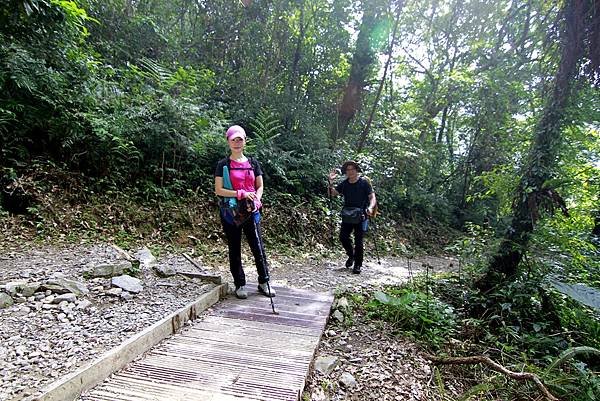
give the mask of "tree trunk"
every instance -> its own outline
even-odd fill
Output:
[[[362,19],[355,50],[352,61],[349,79],[344,91],[343,98],[336,108],[336,117],[334,120],[334,125],[331,132],[332,146],[336,144],[338,140],[344,136],[348,126],[360,108],[362,97],[362,93],[369,75],[373,67],[375,60],[375,53],[371,47],[370,41],[377,19],[377,14],[373,6],[369,2],[365,2],[366,6]]]
[[[561,128],[565,110],[571,89],[572,81],[578,71],[579,62],[583,55],[584,21],[587,5],[584,0],[569,0],[565,6],[565,17],[560,65],[554,79],[553,91],[544,108],[543,114],[536,127],[534,140],[516,192],[513,208],[513,216],[512,221],[497,252],[491,259],[487,276],[480,283],[481,288],[489,288],[494,277],[499,273],[509,277],[514,276],[525,251],[538,216],[539,201],[549,193],[545,183],[550,179],[558,154],[558,147],[561,141]]]
[[[402,8],[403,8],[403,2],[401,1],[398,6],[391,41],[388,50],[388,57],[385,65],[384,70],[372,108],[366,125],[361,134],[357,148],[357,153],[361,152],[363,148],[371,126],[377,106],[379,100],[384,86],[387,75],[387,72],[391,63],[393,51],[395,45],[398,27]]]
[[[444,136],[444,131],[446,126],[446,122],[448,113],[448,105],[446,105],[443,109],[442,113],[442,117],[440,126],[437,137],[437,143],[442,143]]]
[[[299,71],[299,64],[302,54],[302,44],[305,39],[305,4],[303,0],[300,3],[299,34],[296,43],[293,60],[290,71],[290,76],[286,90],[286,101],[288,105],[287,110],[288,108],[284,121],[284,125],[287,131],[291,130],[295,119],[296,109],[295,111],[296,103],[296,95],[298,83]]]

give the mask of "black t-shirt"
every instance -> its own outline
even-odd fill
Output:
[[[358,181],[352,184],[346,179],[340,183],[335,187],[336,191],[344,196],[344,207],[356,207],[366,209],[369,203],[369,196],[373,191],[372,187],[366,179],[359,177]]]

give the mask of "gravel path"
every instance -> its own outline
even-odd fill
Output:
[[[32,399],[37,391],[57,378],[74,370],[169,314],[181,308],[211,289],[213,285],[179,275],[160,279],[149,269],[143,268],[140,276],[144,289],[136,294],[111,288],[111,280],[107,278],[86,279],[81,276],[86,265],[119,260],[119,253],[105,244],[91,247],[75,247],[67,249],[42,248],[27,252],[11,252],[0,256],[0,284],[14,282],[41,283],[53,277],[60,277],[76,281],[86,286],[89,292],[74,299],[57,302],[60,295],[47,290],[28,296],[14,296],[15,304],[0,311],[0,400],[17,400]],[[170,257],[159,261],[188,271],[189,263],[182,258]]]
[[[89,292],[76,297],[58,298],[64,296],[49,290],[39,289],[33,294],[14,293],[14,305],[0,309],[0,401],[32,400],[42,387],[88,362],[211,289],[214,285],[178,275],[160,279],[150,268],[142,268],[140,277],[144,289],[137,294],[112,288],[110,278],[84,278],[83,273],[88,266],[117,261],[121,258],[119,252],[104,243],[92,246],[75,246],[64,248],[44,247],[28,250],[8,248],[0,257],[0,285],[17,282],[42,283],[56,279],[72,280],[86,286]],[[361,319],[356,319],[351,327],[331,319],[316,357],[335,355],[339,358],[336,368],[326,375],[315,371],[308,380],[304,399],[319,400],[354,399],[358,400],[433,399],[427,392],[430,368],[420,355],[415,345],[401,340]],[[341,268],[343,261],[341,257],[331,260],[306,257],[301,261],[296,258],[270,255],[272,281],[274,285],[334,292],[349,291],[368,292],[383,285],[400,283],[423,269],[424,262],[437,271],[446,270],[457,262],[443,258],[426,258],[411,260],[409,271],[407,258],[387,258],[381,261],[367,260],[360,275],[353,275],[350,269]],[[174,267],[177,271],[194,270],[182,256],[166,255],[158,259],[158,265]],[[223,254],[204,265],[214,273],[219,274],[227,281],[231,281]],[[352,374],[358,383],[353,388],[339,382],[343,374]],[[252,268],[246,268],[248,281],[257,281]],[[396,367],[390,367],[390,360],[403,361]],[[250,266],[250,261],[246,258],[244,264]]]

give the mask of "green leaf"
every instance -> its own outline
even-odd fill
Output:
[[[374,295],[375,299],[384,304],[389,304],[390,302],[389,296],[386,294],[380,291],[376,291]]]
[[[600,311],[600,291],[594,288],[581,284],[570,284],[559,281],[555,279],[550,279],[549,282],[556,290],[576,300],[585,305]]]

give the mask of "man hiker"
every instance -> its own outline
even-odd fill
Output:
[[[353,273],[358,275],[361,271],[364,253],[364,245],[363,240],[364,234],[363,227],[363,223],[367,216],[372,216],[376,206],[376,197],[371,185],[366,179],[360,176],[361,169],[357,162],[350,160],[342,164],[341,171],[347,178],[334,187],[334,181],[338,175],[333,169],[329,174],[328,179],[329,184],[328,191],[330,196],[336,196],[340,194],[344,197],[344,205],[342,211],[342,220],[339,238],[345,250],[348,257],[345,266],[348,268],[353,266]],[[354,231],[354,248],[352,243],[351,234]]]

